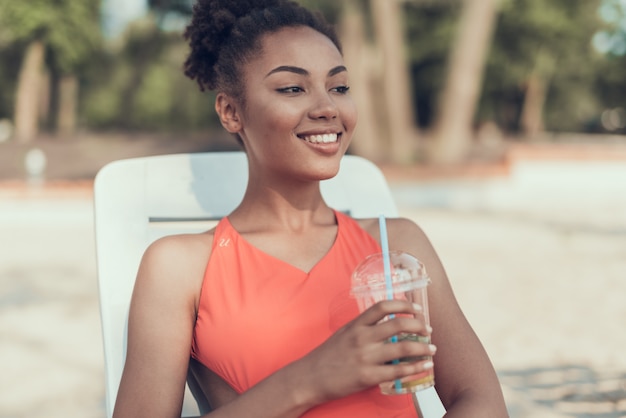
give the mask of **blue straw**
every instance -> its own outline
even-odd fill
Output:
[[[390,263],[388,241],[386,222],[384,215],[380,215],[379,219],[380,235],[381,246],[382,248],[384,273],[386,288],[386,295],[388,300],[393,300],[393,291],[392,284]],[[401,392],[401,383],[400,379],[396,379],[394,383],[397,394]],[[398,340],[396,335],[391,337],[391,343],[396,343]],[[400,362],[396,359],[392,361],[394,365]],[[389,314],[390,319],[392,319],[396,316],[393,314]]]

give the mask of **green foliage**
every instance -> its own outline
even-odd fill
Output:
[[[609,53],[618,56],[622,56],[626,55],[626,2],[619,0],[603,0],[598,12],[599,16],[605,24],[604,28],[596,33],[593,40],[595,47],[603,53]]]
[[[605,56],[599,63],[597,69],[594,87],[606,108],[619,107],[626,108],[626,97],[624,93],[626,90],[626,78],[624,69],[626,69],[626,56],[615,57],[613,56]]]
[[[26,1],[0,0],[0,16],[1,38],[7,43],[18,43],[25,44],[34,40],[42,40],[50,52],[53,64],[61,72],[71,72],[88,58],[90,53],[98,47],[100,40],[100,33],[98,29],[98,20],[99,0],[30,0]]]
[[[173,83],[170,82],[167,66],[156,64],[149,67],[145,73],[133,102],[133,108],[142,110],[136,115],[136,122],[142,126],[157,126],[161,123],[166,123],[171,109],[171,100],[169,100],[173,93]]]
[[[114,50],[101,44],[98,18],[99,0],[0,0],[0,118],[8,116],[12,111],[15,82],[24,48],[32,40],[41,39],[47,47],[47,61],[54,74],[73,72],[79,75],[81,83],[80,119],[84,126],[93,129],[142,129],[187,131],[218,127],[213,107],[213,95],[199,92],[194,82],[185,77],[181,69],[188,48],[179,33],[159,31],[159,20],[172,11],[182,16],[189,12],[190,0],[149,0],[156,13],[133,25]],[[504,130],[517,132],[527,83],[532,74],[540,76],[548,87],[544,111],[547,130],[589,130],[605,108],[626,107],[626,72],[626,56],[601,55],[591,46],[594,35],[603,30],[618,31],[624,24],[623,18],[610,24],[600,18],[598,10],[601,3],[615,3],[615,0],[501,0],[501,7],[487,64],[477,122],[493,120]],[[414,100],[420,125],[427,126],[432,122],[439,93],[445,80],[447,62],[459,19],[462,1],[404,1],[404,15]],[[298,0],[306,6],[320,11],[332,22],[339,24],[346,0]],[[370,0],[350,0],[368,13]],[[373,37],[371,20],[368,24],[368,34]]]
[[[101,50],[93,56],[90,64],[83,74],[82,81],[83,87],[81,94],[84,105],[81,109],[83,122],[93,129],[109,128],[117,123],[124,98],[122,94],[125,85],[129,82],[132,69],[130,65],[122,61],[118,55],[105,50]]]
[[[14,44],[4,48],[0,48],[0,78],[0,119],[7,118],[12,114],[13,110],[15,83],[19,69],[20,59],[22,54],[21,45]]]
[[[578,131],[590,129],[590,125],[606,107],[626,106],[626,100],[621,92],[625,91],[624,59],[600,55],[592,46],[591,40],[596,32],[606,25],[598,18],[598,8],[602,0],[501,0],[501,6],[486,68],[481,99],[476,117],[477,123],[488,120],[496,122],[503,130],[517,132],[520,128],[520,116],[525,97],[526,86],[531,76],[540,76],[547,88],[544,117],[547,130]],[[461,1],[405,2],[406,27],[414,96],[420,125],[427,126],[432,122],[438,97],[445,81],[447,61],[459,20]]]
[[[413,95],[416,111],[415,119],[423,126],[429,125],[434,117],[439,92],[442,90],[445,79],[447,62],[455,31],[460,13],[460,3],[446,3],[432,2],[424,4],[406,2],[404,9],[407,44],[412,83]]]
[[[84,79],[85,95],[84,119],[87,125],[99,129],[162,130],[186,131],[217,127],[212,95],[200,93],[195,83],[185,77],[182,70],[182,66],[187,48],[179,34],[166,34],[158,30],[152,22],[137,22],[127,33],[123,48],[116,51],[103,51],[90,67]]]
[[[518,120],[525,88],[531,75],[539,77],[547,86],[548,92],[544,115],[547,130],[579,130],[597,110],[597,105],[593,85],[596,63],[599,58],[591,46],[591,39],[599,24],[596,13],[599,0],[508,0],[503,3],[486,72],[481,116],[493,118],[510,131],[518,129]]]
[[[151,9],[156,11],[159,13],[168,13],[172,12],[177,13],[184,15],[191,15],[192,9],[193,0],[148,0],[148,4]]]
[[[317,11],[321,12],[328,21],[334,24],[338,22],[342,12],[343,8],[343,1],[331,0],[296,0],[301,4],[311,10]]]

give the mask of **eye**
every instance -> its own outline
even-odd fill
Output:
[[[343,86],[339,86],[332,89],[330,90],[341,94],[347,94],[350,89],[350,87],[345,85],[341,85]]]
[[[291,94],[300,93],[304,91],[305,90],[298,86],[290,86],[288,87],[280,88],[276,90],[276,91],[280,93]]]

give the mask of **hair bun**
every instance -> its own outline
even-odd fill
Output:
[[[220,90],[234,97],[243,97],[241,66],[260,51],[260,38],[265,34],[274,32],[286,27],[303,26],[309,27],[327,36],[341,53],[340,43],[334,30],[318,12],[312,12],[293,0],[198,0],[194,6],[192,19],[184,34],[190,45],[190,52],[184,64],[184,70],[186,75],[197,82],[201,90]]]
[[[189,43],[191,51],[185,65],[185,74],[191,78],[196,80],[203,91],[207,89],[216,89],[217,75],[215,67],[222,47],[227,40],[234,27],[239,19],[248,15],[256,10],[260,10],[286,3],[291,3],[290,1],[272,0],[198,0],[193,7],[193,14],[191,22],[184,32],[184,37]]]

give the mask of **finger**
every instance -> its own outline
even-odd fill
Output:
[[[385,340],[397,335],[408,334],[409,338],[418,341],[425,342],[424,339],[417,336],[426,337],[430,337],[429,329],[421,318],[405,317],[394,317],[396,318],[381,322],[373,326],[372,327],[372,338],[378,341]]]
[[[431,344],[417,343],[419,342],[405,340],[397,343],[385,344],[385,347],[379,351],[380,358],[383,364],[394,363],[392,362],[409,363],[414,363],[426,360],[431,360],[437,351],[437,347]]]
[[[358,317],[356,322],[366,325],[374,325],[387,316],[393,314],[398,314],[402,313],[415,315],[422,312],[422,307],[404,300],[385,300],[375,304],[365,311]]]
[[[431,344],[419,343],[414,341],[407,340],[396,343],[392,343],[384,344],[376,353],[373,357],[374,361],[379,364],[388,364],[396,362],[403,363],[413,363],[422,362],[428,360],[432,360],[432,356],[436,353],[436,347]]]
[[[433,361],[429,358],[428,360],[416,363],[402,363],[394,364],[390,366],[393,369],[389,372],[393,377],[388,381],[392,381],[398,379],[403,379],[410,376],[414,379],[416,376],[433,369],[434,365]]]
[[[377,376],[383,382],[388,382],[425,372],[432,369],[434,366],[432,359],[425,359],[427,360],[412,363],[408,362],[403,362],[392,364],[383,365],[376,369]]]

